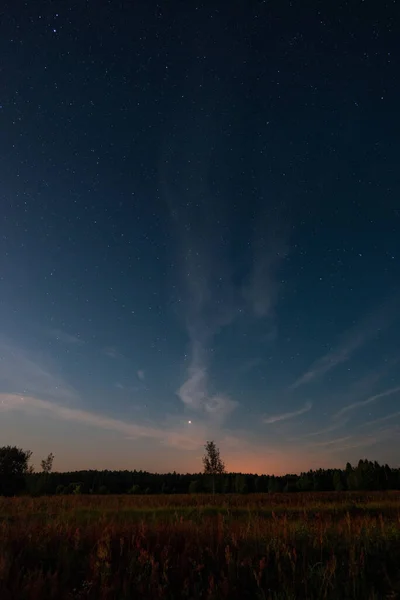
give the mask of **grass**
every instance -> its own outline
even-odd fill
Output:
[[[61,497],[0,499],[0,599],[5,600],[88,599],[92,600],[165,599],[272,599],[363,599],[400,598],[400,493],[335,494],[315,493],[311,494],[229,496],[67,496]]]

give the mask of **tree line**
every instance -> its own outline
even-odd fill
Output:
[[[203,471],[195,474],[180,474],[175,472],[164,474],[151,473],[139,470],[129,471],[89,470],[66,472],[53,471],[54,454],[50,455],[41,461],[41,472],[34,472],[30,466],[31,452],[9,446],[0,448],[0,495],[11,496],[19,494],[28,494],[33,496],[75,494],[174,494],[197,493],[293,493],[307,491],[400,490],[400,469],[382,465],[377,462],[364,459],[360,460],[357,465],[346,464],[345,469],[324,469],[312,470],[298,474],[289,474],[281,476],[237,473],[227,473],[215,442],[207,442],[203,459]]]

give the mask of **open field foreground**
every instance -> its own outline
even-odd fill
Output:
[[[0,596],[1,600],[90,599],[102,600],[155,599],[290,599],[363,599],[400,598],[400,493],[330,493],[235,496],[83,496],[0,499]]]

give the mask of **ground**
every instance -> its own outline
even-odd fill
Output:
[[[296,599],[363,599],[400,598],[400,492],[380,493],[329,493],[228,495],[142,496],[64,496],[32,499],[27,497],[0,499],[0,599],[5,600],[88,599],[92,600],[165,599]]]

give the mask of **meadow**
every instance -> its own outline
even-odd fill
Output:
[[[400,598],[400,492],[342,492],[338,493],[316,493],[225,495],[72,496],[0,498],[0,599],[6,600],[87,599],[105,600],[152,599],[252,599],[267,600],[294,599],[364,599]]]

